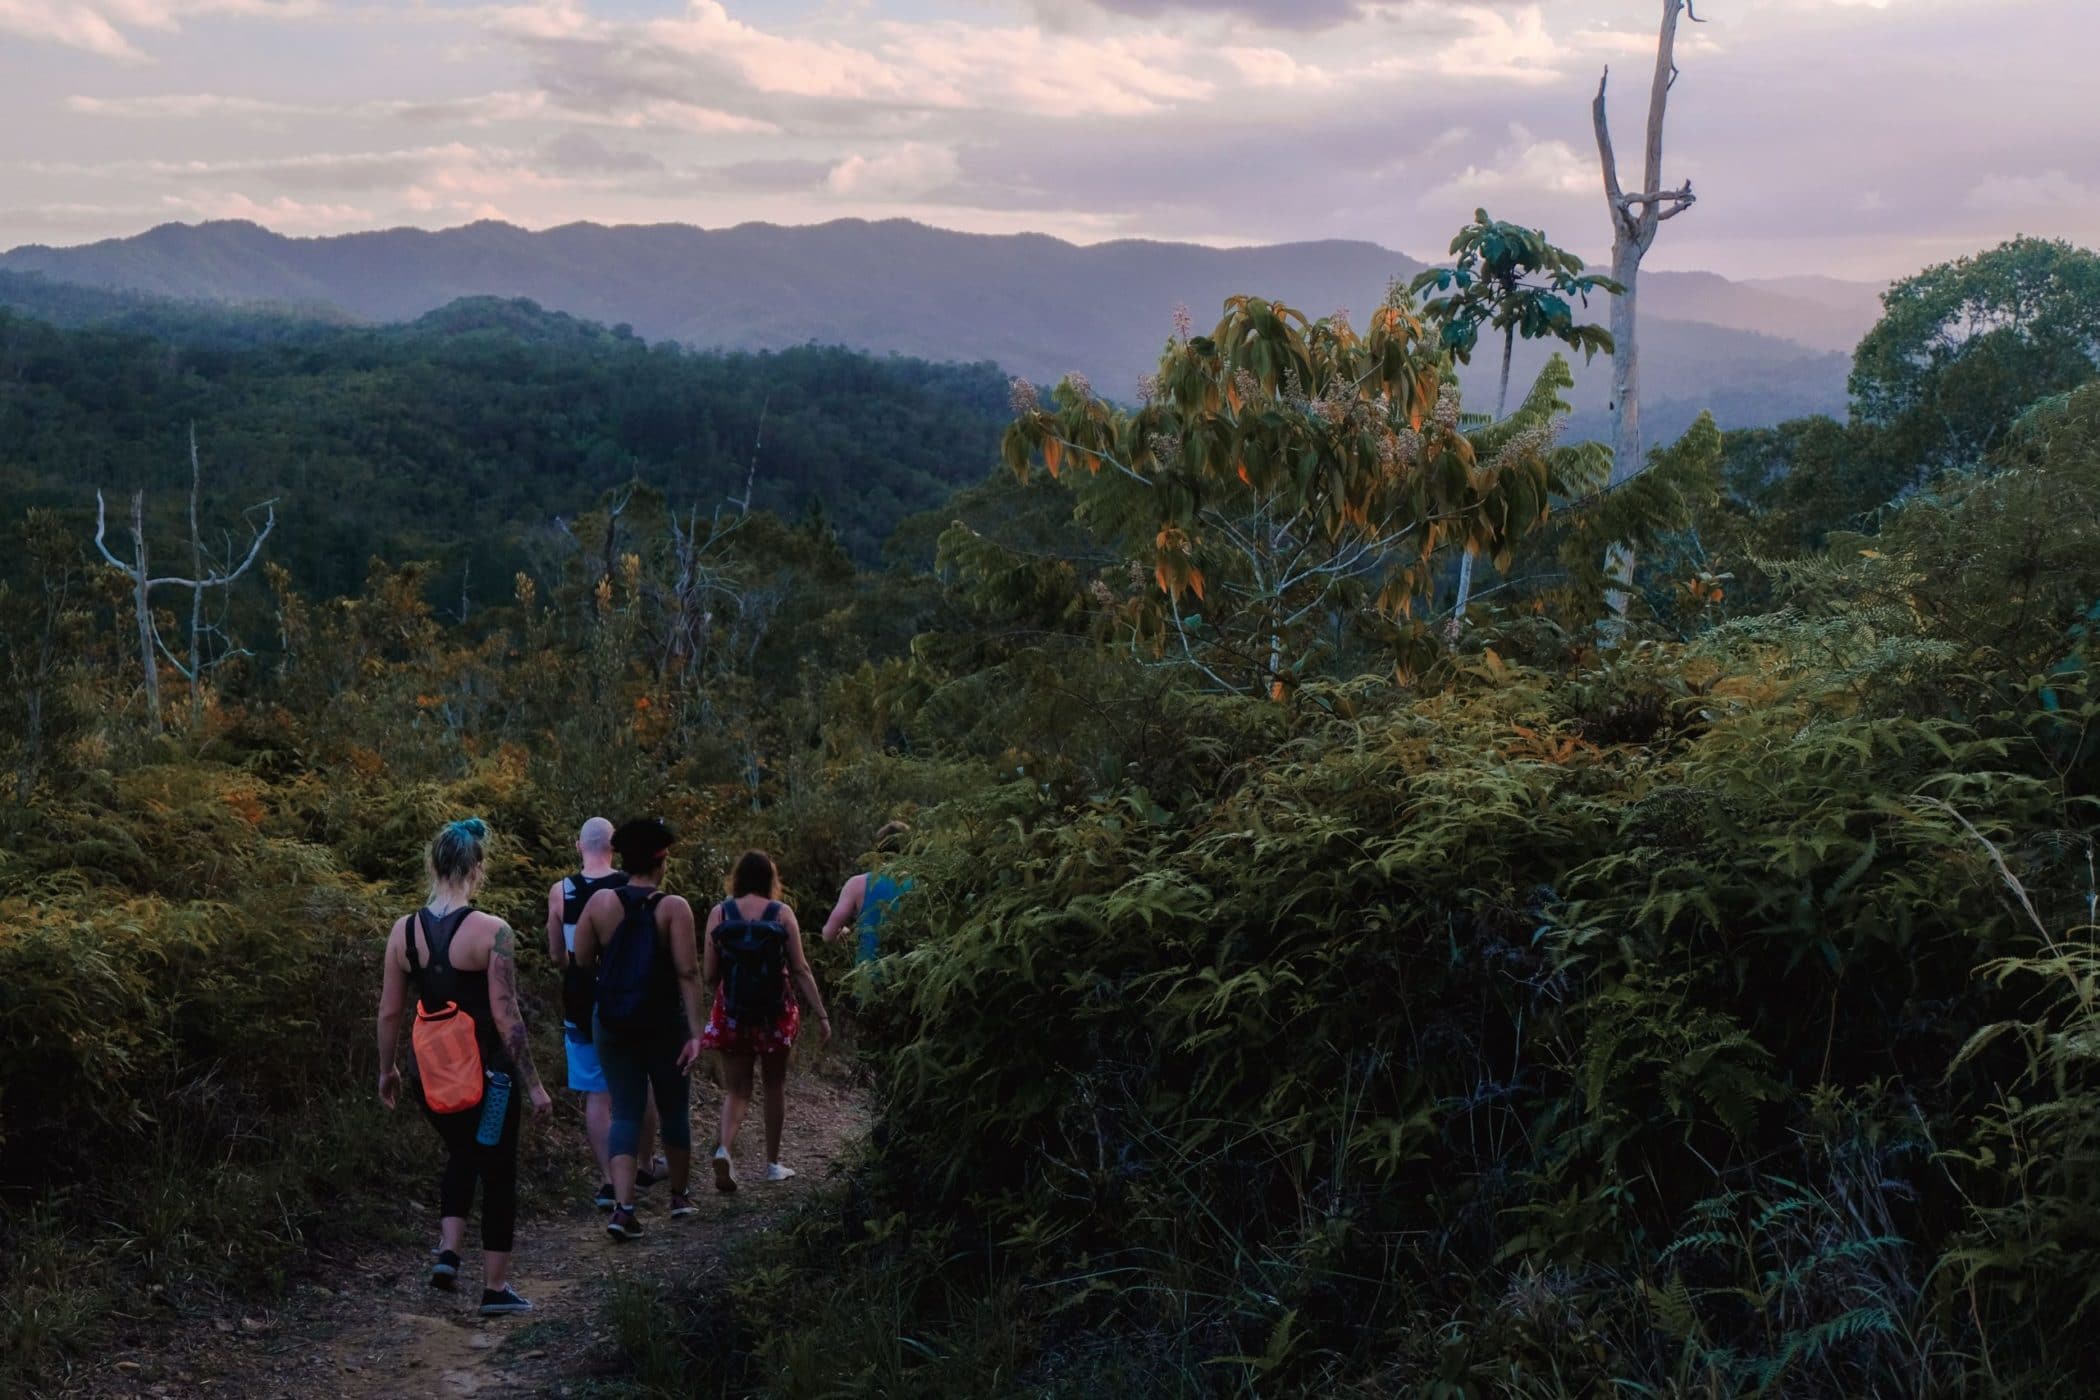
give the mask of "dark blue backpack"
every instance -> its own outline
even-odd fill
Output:
[[[739,1023],[767,1023],[777,1020],[785,1008],[787,931],[778,917],[782,906],[770,901],[757,919],[746,919],[733,898],[722,905],[722,917],[712,935],[718,955],[724,1010]]]
[[[599,1023],[616,1032],[647,1030],[657,1025],[670,991],[675,999],[675,990],[662,974],[660,942],[655,910],[663,895],[660,890],[623,887],[614,890],[624,910],[624,919],[599,957],[595,1008]]]

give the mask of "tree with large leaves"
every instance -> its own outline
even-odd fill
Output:
[[[1622,291],[1613,279],[1585,271],[1584,260],[1552,244],[1543,231],[1491,218],[1486,209],[1477,209],[1474,222],[1461,229],[1450,246],[1453,265],[1426,269],[1413,280],[1410,291],[1425,298],[1423,314],[1440,328],[1441,344],[1463,363],[1469,363],[1484,328],[1501,334],[1503,350],[1495,415],[1498,419],[1506,415],[1516,339],[1555,339],[1588,358],[1613,349],[1614,339],[1604,326],[1576,322],[1575,302],[1587,306],[1592,295]]]
[[[1603,327],[1576,321],[1576,302],[1586,307],[1592,294],[1616,294],[1624,289],[1610,278],[1585,272],[1583,260],[1549,242],[1543,231],[1492,219],[1485,209],[1477,209],[1474,222],[1461,230],[1451,243],[1452,266],[1427,269],[1415,278],[1409,290],[1424,299],[1423,314],[1440,328],[1440,342],[1460,363],[1469,363],[1483,328],[1501,333],[1502,351],[1495,419],[1506,417],[1516,339],[1555,339],[1588,357],[1613,350],[1612,334]],[[1462,629],[1471,594],[1477,550],[1470,541],[1464,549],[1450,627],[1454,635]]]
[[[1523,413],[1476,436],[1464,430],[1448,356],[1402,294],[1379,306],[1361,335],[1342,317],[1313,321],[1289,307],[1254,297],[1234,297],[1213,333],[1170,341],[1142,407],[1125,413],[1102,401],[1074,376],[1047,407],[1026,384],[1017,386],[1017,417],[1005,438],[1005,461],[1022,477],[1038,462],[1054,477],[1077,473],[1078,515],[1097,534],[1117,541],[1135,566],[1127,580],[1097,579],[1093,596],[1136,645],[1190,665],[1216,687],[1280,698],[1306,674],[1345,657],[1361,664],[1377,648],[1406,670],[1426,656],[1427,631],[1412,619],[1433,585],[1437,552],[1459,541],[1504,556],[1547,516],[1551,504],[1602,480],[1602,454],[1553,448],[1549,423],[1569,376],[1557,358]]]

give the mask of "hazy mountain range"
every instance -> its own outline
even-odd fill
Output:
[[[1042,382],[1078,369],[1110,397],[1127,398],[1156,359],[1180,304],[1206,329],[1228,295],[1245,291],[1282,299],[1311,315],[1375,306],[1391,281],[1420,271],[1421,261],[1367,242],[1327,241],[1232,249],[1132,241],[1080,246],[1042,235],[971,236],[904,221],[846,220],[806,227],[574,224],[537,232],[489,221],[438,232],[403,229],[319,238],[288,238],[248,222],[163,225],[136,236],[63,249],[32,244],[0,255],[0,269],[175,298],[304,308],[368,321],[408,320],[466,295],[526,296],[545,306],[698,348],[776,348],[815,341],[942,360],[989,361]],[[1811,277],[1740,282],[1705,273],[1649,272],[1642,281],[1644,392],[1652,436],[1675,431],[1705,406],[1728,427],[1842,410],[1849,351],[1878,315],[1878,286]],[[1596,432],[1609,389],[1602,361],[1578,372],[1576,432]],[[1493,354],[1484,347],[1468,388],[1476,406],[1492,393]],[[1525,354],[1519,373],[1531,371],[1542,356]]]

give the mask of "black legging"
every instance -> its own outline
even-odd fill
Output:
[[[504,1253],[512,1250],[517,1209],[517,1156],[521,1093],[514,1088],[507,1106],[502,1136],[494,1147],[485,1147],[476,1140],[482,1109],[444,1115],[427,1115],[449,1151],[440,1186],[442,1217],[466,1217],[471,1213],[477,1177],[483,1185],[481,1236],[483,1250]]]

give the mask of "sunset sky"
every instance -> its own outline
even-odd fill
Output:
[[[537,228],[577,220],[722,224],[904,216],[963,230],[1250,243],[1347,236],[1433,256],[1480,203],[1592,255],[1607,243],[1587,106],[1603,64],[1612,63],[1623,164],[1638,141],[1658,0],[1210,0],[489,0],[0,0],[0,245],[83,242],[173,220],[246,217],[295,235],[500,218]],[[1705,0],[1681,50],[1667,175],[1694,180],[1701,204],[1667,229],[1649,265],[1760,275],[1808,272],[1882,278],[2025,231],[2100,243],[2100,103],[2090,74],[2100,32],[2096,0]]]

